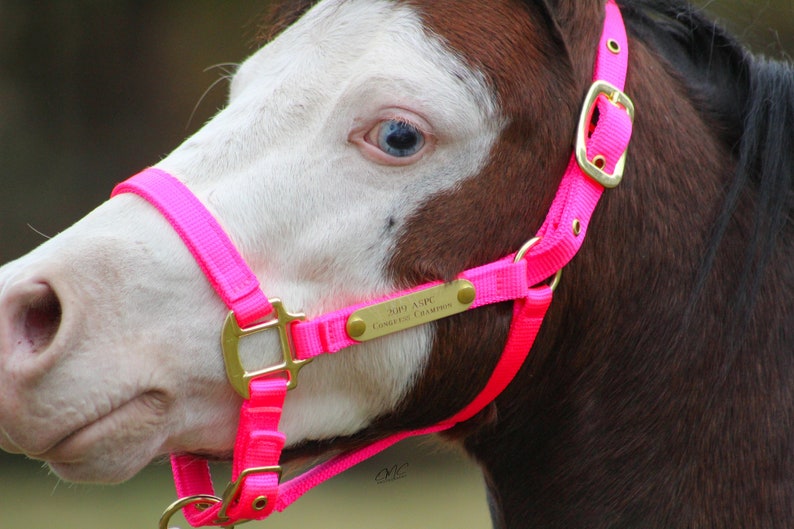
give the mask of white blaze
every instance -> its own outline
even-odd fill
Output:
[[[416,13],[391,1],[325,1],[242,65],[232,83],[229,107],[158,166],[182,177],[217,212],[260,277],[267,295],[281,298],[291,309],[303,309],[310,316],[396,290],[384,269],[395,248],[401,224],[429,196],[453,188],[457,182],[480,171],[500,127],[491,94],[481,77],[424,30]],[[282,426],[291,444],[307,438],[324,438],[353,433],[399,402],[424,364],[431,340],[426,327],[342,352],[332,359],[321,359],[302,371],[301,389],[288,395]],[[434,136],[435,144],[418,162],[407,166],[385,166],[369,160],[349,138],[358,130],[367,130],[383,119],[403,116],[418,117]],[[396,223],[387,231],[390,218]]]
[[[281,298],[287,308],[313,316],[397,290],[385,268],[396,247],[401,227],[420,204],[434,194],[454,191],[456,183],[479,172],[502,125],[492,95],[484,80],[424,29],[418,15],[405,5],[387,0],[327,0],[317,5],[293,26],[247,60],[233,79],[229,105],[157,166],[182,179],[217,217],[259,278],[267,295]],[[93,416],[80,407],[100,393],[116,406],[138,391],[156,391],[167,401],[155,435],[135,436],[136,424],[102,433],[104,440],[85,448],[86,461],[110,454],[101,464],[90,464],[73,475],[92,479],[129,474],[157,455],[173,450],[230,450],[239,403],[226,382],[220,357],[219,332],[226,311],[169,225],[143,200],[128,194],[112,199],[73,227],[14,264],[13,279],[10,266],[0,270],[0,289],[44,277],[63,298],[62,340],[55,339],[52,348],[68,344],[69,350],[51,351],[59,376],[41,382],[28,402],[8,388],[7,398],[24,402],[36,418],[27,427],[43,432],[49,427],[47,398],[58,402],[57,413],[79,417]],[[302,370],[299,388],[288,395],[281,425],[289,444],[355,433],[399,403],[421,372],[432,342],[427,327],[397,334],[317,360]],[[420,126],[428,140],[423,155],[408,164],[391,164],[372,156],[361,140],[365,133],[386,119],[403,119]],[[276,362],[279,356],[275,335],[246,338],[247,361],[255,367]],[[119,385],[118,372],[123,368],[131,375]],[[119,440],[137,445],[133,450],[117,446]],[[84,373],[97,365],[102,373]]]

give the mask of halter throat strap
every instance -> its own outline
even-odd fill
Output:
[[[236,390],[244,397],[234,454],[231,482],[221,496],[215,494],[206,459],[184,454],[171,455],[178,498],[164,513],[160,526],[166,529],[171,516],[180,508],[191,526],[230,525],[266,517],[274,511],[281,511],[313,487],[405,438],[446,430],[473,417],[499,395],[514,378],[532,346],[552,298],[552,287],[542,283],[556,274],[573,258],[583,241],[593,212],[604,188],[619,184],[632,129],[633,105],[623,92],[628,61],[628,43],[619,7],[609,0],[594,72],[594,82],[584,101],[575,150],[545,221],[535,237],[519,251],[497,261],[462,272],[452,284],[462,286],[454,293],[460,305],[454,313],[514,299],[513,318],[505,349],[485,387],[469,405],[441,423],[413,431],[401,432],[357,450],[340,455],[286,482],[281,482],[280,456],[286,440],[278,427],[287,390],[296,386],[299,367],[316,356],[337,352],[369,338],[356,317],[377,304],[450,287],[440,282],[429,283],[370,302],[328,313],[310,320],[285,310],[280,301],[265,297],[258,280],[214,217],[185,185],[165,171],[152,167],[117,185],[111,196],[132,192],[150,202],[175,229],[231,313],[224,326],[223,347],[229,378]],[[271,369],[247,373],[235,358],[237,341],[252,333],[275,329],[279,334],[285,362]],[[598,120],[592,124],[597,109]]]

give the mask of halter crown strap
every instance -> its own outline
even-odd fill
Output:
[[[407,437],[443,431],[474,416],[497,397],[513,379],[529,353],[552,298],[552,288],[546,285],[532,288],[560,270],[572,259],[581,245],[592,215],[603,189],[619,183],[632,128],[633,106],[623,92],[628,61],[628,43],[619,7],[611,0],[607,2],[604,29],[598,48],[593,85],[584,103],[576,148],[545,221],[535,238],[518,253],[461,273],[457,279],[469,282],[477,294],[464,310],[515,299],[513,318],[505,349],[488,382],[475,399],[455,415],[435,425],[413,431],[401,432],[357,450],[340,455],[282,484],[279,460],[286,439],[277,429],[289,380],[271,373],[246,379],[249,395],[243,402],[234,454],[231,482],[222,496],[216,496],[205,459],[183,454],[172,455],[175,485],[180,499],[165,511],[160,527],[165,529],[172,514],[180,508],[192,526],[230,525],[247,520],[264,518],[274,511],[281,511],[313,487]],[[213,216],[184,184],[161,169],[149,168],[117,186],[112,195],[135,193],[153,204],[174,227],[243,330],[273,313],[273,307],[259,287],[259,282]],[[383,299],[329,313],[307,321],[291,321],[280,330],[294,349],[294,360],[307,360],[320,354],[332,353],[360,342],[351,336],[347,325],[353,312]],[[385,301],[440,286],[439,281],[385,297]]]

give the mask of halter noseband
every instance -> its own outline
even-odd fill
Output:
[[[267,300],[256,278],[216,220],[186,186],[165,171],[150,167],[117,186],[111,194],[135,193],[154,205],[174,227],[230,311],[222,330],[222,346],[229,382],[244,399],[235,446],[231,482],[221,496],[215,494],[206,460],[188,454],[171,455],[178,498],[161,517],[160,528],[166,528],[171,517],[179,508],[193,527],[212,525],[230,526],[245,521],[264,518],[274,511],[281,511],[313,487],[407,437],[443,431],[476,415],[506,388],[526,358],[540,328],[562,268],[573,258],[583,241],[592,214],[604,188],[619,184],[631,134],[634,110],[631,101],[623,92],[628,60],[628,44],[622,17],[614,0],[609,0],[597,55],[593,83],[582,108],[576,147],[540,232],[519,251],[500,260],[462,272],[452,283],[432,282],[370,302],[332,312],[309,320],[303,314],[289,313],[278,299]],[[320,354],[334,353],[359,343],[483,306],[510,300],[515,300],[513,318],[505,349],[488,382],[474,400],[452,417],[430,427],[398,433],[363,448],[337,456],[282,484],[280,456],[286,437],[277,429],[287,391],[297,386],[299,369]],[[278,333],[284,361],[275,366],[250,373],[242,366],[237,349],[239,341],[249,335],[272,330]],[[598,120],[593,126],[593,113],[598,109]],[[552,286],[543,282],[554,276]]]

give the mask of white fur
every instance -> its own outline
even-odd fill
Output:
[[[259,277],[266,295],[281,298],[290,310],[304,310],[310,317],[397,289],[384,270],[395,248],[401,225],[422,202],[481,170],[501,125],[492,95],[484,80],[422,28],[420,18],[406,6],[386,0],[326,0],[243,64],[232,82],[229,106],[158,165],[183,180],[219,219]],[[225,309],[169,225],[148,205],[135,196],[120,196],[101,206],[81,222],[14,264],[0,270],[0,320],[5,317],[2,298],[32,282],[46,280],[58,293],[64,306],[61,328],[51,347],[40,356],[49,359],[45,370],[14,350],[0,354],[0,447],[38,453],[47,460],[50,446],[73,428],[108,412],[139,393],[148,392],[124,417],[108,425],[92,425],[82,447],[69,450],[72,465],[52,464],[66,479],[117,480],[130,476],[155,456],[174,450],[231,450],[240,403],[225,381],[218,336]],[[418,328],[318,359],[301,371],[300,387],[288,395],[281,425],[289,444],[355,433],[399,403],[421,372],[431,343],[428,328]],[[406,116],[421,123],[430,140],[425,153],[408,165],[390,165],[369,156],[357,137],[383,119]],[[275,362],[278,353],[275,337],[258,335],[245,341],[249,368]],[[60,430],[52,423],[56,413],[68,418]],[[14,407],[25,410],[22,422]]]

